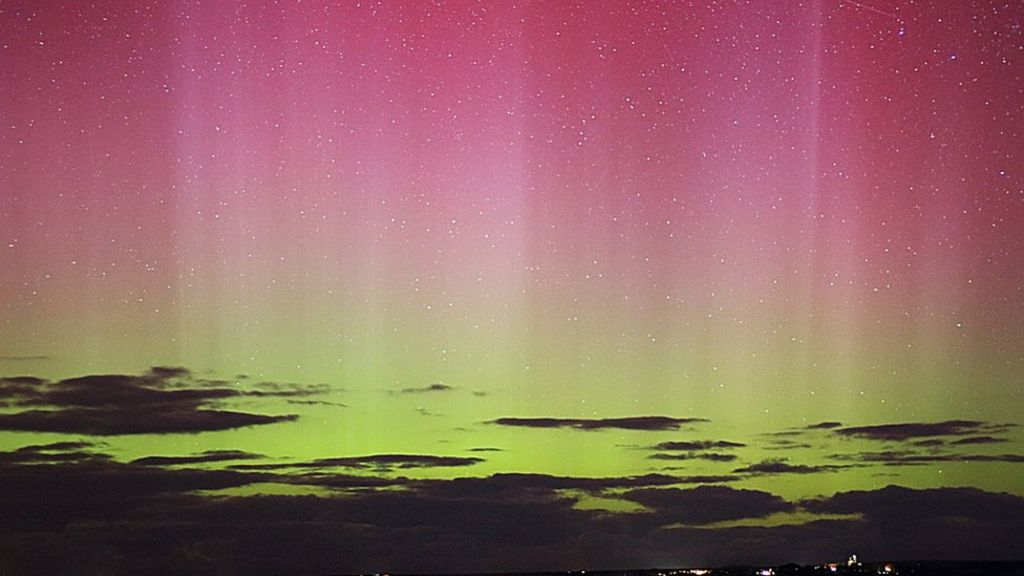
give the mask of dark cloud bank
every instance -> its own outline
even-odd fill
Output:
[[[442,573],[811,561],[841,557],[856,549],[864,558],[1023,559],[1018,536],[1024,529],[1024,497],[965,488],[914,490],[893,486],[871,491],[844,492],[813,500],[789,501],[768,492],[717,485],[685,485],[688,479],[661,474],[606,478],[559,477],[541,474],[500,474],[444,480],[416,480],[397,475],[407,467],[471,466],[480,460],[430,455],[376,455],[327,459],[285,469],[232,469],[233,461],[263,461],[261,455],[237,451],[215,451],[183,456],[151,456],[128,463],[117,462],[88,442],[73,441],[19,448],[0,454],[0,565],[13,574],[328,574],[370,572]],[[320,489],[321,495],[283,496],[230,496],[222,490],[269,483]],[[803,524],[772,527],[722,527],[721,522],[753,520],[790,511],[819,518]],[[641,508],[633,513],[578,509],[577,502],[590,496],[615,498]],[[698,482],[717,482],[715,477],[689,479]]]
[[[0,378],[0,402],[16,411],[0,414],[0,431],[22,431],[101,435],[189,433],[223,430],[293,421],[298,417],[294,414],[266,415],[228,409],[227,403],[247,398],[276,397],[289,398],[313,396],[324,393],[324,387],[265,383],[243,386],[222,381],[199,379],[186,369],[174,367],[156,367],[141,375],[94,375],[51,381],[29,376]]]

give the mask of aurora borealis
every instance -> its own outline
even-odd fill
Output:
[[[925,559],[1024,559],[1013,534],[1024,529],[1024,91],[1024,7],[1015,2],[935,0],[431,2],[208,1],[104,2],[0,2],[0,505],[0,562],[22,573],[138,573],[291,573],[496,571],[817,560],[848,555]]]

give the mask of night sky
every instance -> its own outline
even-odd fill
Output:
[[[865,558],[1024,559],[1024,215],[1024,4],[996,0],[562,1],[119,1],[0,1],[0,563],[20,573],[294,573],[577,569]]]

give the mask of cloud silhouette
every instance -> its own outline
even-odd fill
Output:
[[[410,454],[375,454],[366,456],[322,458],[309,461],[236,465],[232,469],[249,470],[315,469],[341,468],[367,470],[383,471],[424,468],[445,468],[471,466],[483,462],[484,458]]]
[[[650,532],[644,542],[646,555],[662,558],[684,557],[696,565],[753,564],[777,564],[788,562],[814,563],[823,558],[841,558],[851,550],[866,558],[922,558],[951,561],[983,558],[992,559],[1023,560],[1018,537],[1024,527],[1024,497],[962,488],[947,488],[919,490],[890,486],[879,490],[843,492],[815,500],[794,502],[800,510],[816,515],[844,515],[848,518],[823,517],[808,522],[771,527],[749,526],[707,529],[700,527],[672,527]],[[983,573],[1007,576],[1018,573],[1022,567],[1018,564],[990,568]],[[927,563],[914,571],[932,572]],[[897,561],[901,569],[911,567]]]
[[[79,462],[93,460],[109,460],[111,456],[93,450],[94,444],[83,441],[68,441],[39,445],[30,445],[6,452],[0,452],[0,463],[44,463]]]
[[[767,446],[763,446],[764,449],[771,450],[788,450],[810,448],[814,446],[805,442],[800,442],[787,438],[772,438]]]
[[[715,462],[729,462],[739,458],[733,454],[709,451],[713,450],[727,450],[746,446],[745,444],[724,440],[698,440],[696,441],[665,441],[645,448],[656,452],[648,456],[648,459],[659,460],[703,460]]]
[[[697,451],[717,449],[730,449],[734,448],[745,447],[745,444],[736,442],[721,440],[704,440],[700,441],[668,441],[659,443],[651,447],[651,449],[661,451]]]
[[[502,498],[512,495],[525,498],[534,498],[540,496],[546,498],[563,497],[562,491],[579,492],[593,494],[604,494],[610,491],[655,486],[665,486],[680,483],[681,478],[663,474],[648,474],[636,476],[614,477],[582,477],[560,476],[536,473],[498,473],[490,476],[477,478],[458,478],[450,480],[426,480],[410,482],[410,486],[422,492],[427,491],[434,495],[447,497]]]
[[[224,409],[220,407],[226,401],[252,395],[272,396],[314,393],[312,389],[278,387],[249,389],[230,387],[221,382],[196,379],[186,368],[156,367],[141,375],[92,375],[61,380],[53,382],[33,377],[0,378],[0,398],[21,411],[0,415],[0,430],[106,435],[189,433],[220,430],[293,421],[297,419],[296,415],[264,415]]]
[[[950,442],[951,445],[968,445],[991,444],[1005,443],[1010,441],[1007,438],[990,436],[973,436],[971,437],[961,438]]]
[[[932,463],[957,462],[987,462],[1024,463],[1024,454],[969,454],[947,453],[924,453],[902,450],[892,451],[864,452],[849,454],[836,454],[831,457],[836,460],[893,466],[910,465],[922,465]]]
[[[759,518],[778,512],[795,510],[794,505],[773,494],[755,490],[743,490],[722,486],[701,486],[694,488],[683,489],[677,488],[649,488],[633,490],[622,494],[623,498],[639,503],[657,513],[659,522],[664,525],[676,523],[702,524],[747,518]]]
[[[806,430],[822,430],[820,429],[829,430],[834,429],[842,426],[842,423],[837,421],[825,421],[810,425],[805,427]]]
[[[237,450],[212,450],[189,456],[148,456],[133,460],[130,464],[149,466],[174,466],[212,463],[230,461],[261,459],[266,457],[260,454]]]
[[[455,387],[442,383],[436,383],[421,387],[413,387],[405,388],[392,392],[395,394],[400,394],[404,395],[409,394],[421,394],[435,392],[445,392],[455,390]]]
[[[54,410],[33,410],[7,415],[0,415],[0,430],[67,433],[75,434],[112,435],[185,433],[224,430],[251,426],[296,421],[297,415],[267,416],[233,411],[200,409],[195,405],[168,412],[132,410],[127,409],[111,410],[74,408]]]
[[[843,492],[829,497],[800,502],[802,507],[815,513],[846,514],[855,514],[874,522],[904,525],[908,523],[954,521],[973,518],[983,518],[990,520],[1021,522],[1024,518],[1024,498],[1012,494],[988,492],[973,488],[945,488],[918,490],[895,486],[888,486],[880,490]]]
[[[833,433],[843,436],[888,441],[902,441],[922,438],[975,435],[980,433],[1003,432],[1015,426],[1011,424],[1001,424],[978,421],[964,420],[949,420],[941,422],[925,423],[918,422],[836,428]]]
[[[737,475],[727,475],[696,475],[682,476],[677,478],[677,484],[715,484],[733,482],[744,479],[744,477]],[[675,468],[664,468],[664,470],[671,470]]]
[[[716,462],[728,462],[736,460],[738,457],[733,454],[726,454],[710,452],[688,452],[686,453],[655,453],[648,456],[649,459],[660,460],[704,460]]]
[[[758,476],[788,474],[810,474],[835,471],[850,466],[836,465],[815,465],[789,464],[787,460],[783,459],[769,459],[750,465],[734,469],[732,473],[753,476]]]
[[[340,407],[347,407],[347,404],[337,402],[322,400],[299,400],[290,398],[285,400],[286,403],[296,405],[316,405]]]
[[[554,429],[563,428],[589,431],[611,429],[646,431],[668,431],[677,430],[687,424],[710,422],[703,418],[678,418],[662,416],[639,416],[634,417],[589,419],[583,418],[527,418],[505,417],[486,422],[500,426]]]

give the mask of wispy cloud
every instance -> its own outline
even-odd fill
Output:
[[[273,463],[231,466],[235,469],[250,470],[314,469],[344,468],[348,469],[371,470],[379,472],[397,470],[424,468],[445,468],[470,466],[483,462],[484,458],[412,454],[374,454],[362,456],[325,458],[306,461]]]
[[[455,387],[442,383],[434,383],[429,385],[420,387],[410,387],[392,391],[393,394],[405,395],[412,394],[420,394],[442,392],[447,392],[455,390]]]
[[[830,456],[834,460],[896,466],[904,465],[908,466],[950,462],[985,462],[1024,463],[1024,454],[968,454],[946,453],[922,453],[911,451],[896,450],[896,451],[863,452],[848,454],[838,454]]]
[[[834,465],[816,465],[790,464],[786,459],[769,459],[753,464],[734,469],[732,473],[754,476],[779,475],[782,474],[795,474],[799,475],[826,472],[832,472],[850,466]]]

